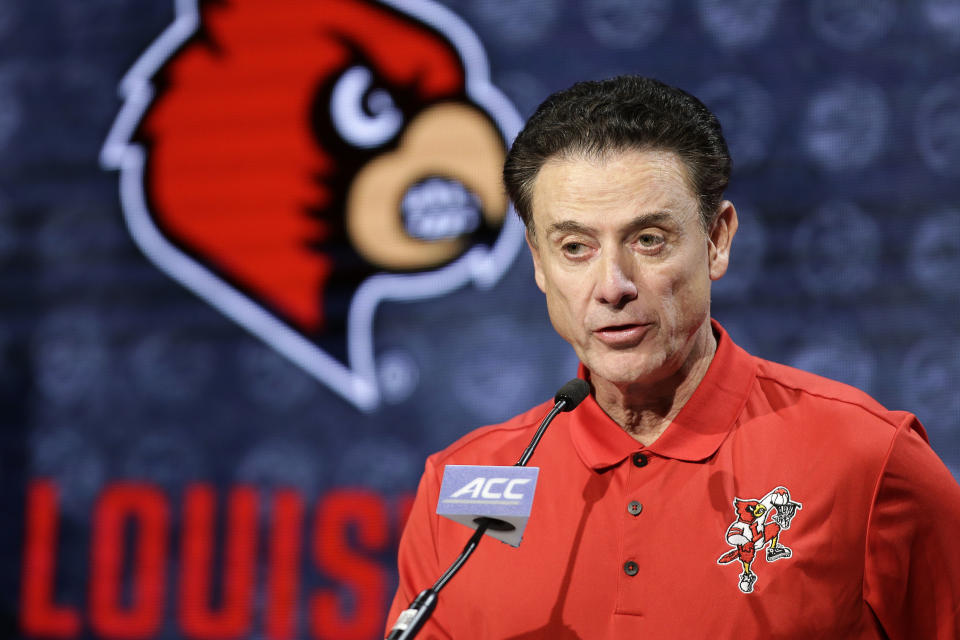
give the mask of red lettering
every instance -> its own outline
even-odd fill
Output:
[[[90,621],[95,632],[103,637],[131,639],[149,638],[158,631],[162,622],[166,574],[169,509],[165,496],[158,489],[144,485],[117,483],[107,488],[101,496],[95,511],[92,536],[90,594]],[[129,606],[123,605],[123,561],[126,544],[125,533],[127,522],[135,525],[131,599]]]
[[[211,589],[213,581],[216,493],[210,485],[197,485],[189,488],[186,493],[184,507],[184,527],[181,552],[180,612],[182,629],[189,636],[206,640],[220,640],[247,635],[250,626],[256,564],[257,524],[257,492],[249,487],[237,487],[230,492],[225,540],[222,587],[222,603],[218,610],[211,608]]]
[[[165,619],[170,516],[168,499],[159,488],[133,483],[113,483],[103,491],[92,514],[89,589],[89,632],[105,639],[147,640],[159,634]],[[216,487],[205,484],[188,487],[184,494],[177,604],[179,625],[185,636],[199,640],[231,640],[252,634],[258,570],[258,494],[250,487],[234,487],[219,507]],[[379,557],[394,543],[396,532],[403,528],[414,495],[401,495],[390,501],[371,491],[346,489],[327,493],[316,507],[310,550],[315,565],[335,585],[317,590],[306,602],[310,635],[323,640],[359,640],[378,636],[385,611],[388,572]],[[56,601],[59,519],[57,487],[50,479],[33,480],[27,489],[19,623],[25,636],[69,639],[83,633],[83,619],[78,606]],[[292,640],[301,634],[298,622],[302,608],[302,561],[305,509],[304,497],[290,489],[274,493],[265,551],[263,633],[268,640]],[[222,510],[225,522],[218,526],[218,512]]]
[[[57,489],[54,483],[48,480],[36,480],[31,482],[27,492],[25,544],[22,572],[21,626],[26,635],[67,638],[77,635],[80,629],[80,620],[77,611],[69,607],[56,604],[53,600],[56,569],[56,552],[58,541]]]
[[[267,606],[265,622],[266,636],[272,640],[290,640],[296,636],[297,630],[296,626],[300,573],[300,554],[302,539],[303,513],[304,508],[302,499],[295,491],[284,490],[274,495],[271,531],[269,546],[269,568],[267,588]]]
[[[339,581],[352,591],[351,605],[348,610],[338,592],[320,589],[312,598],[310,612],[311,633],[316,637],[340,640],[365,639],[375,637],[381,629],[385,610],[386,575],[380,563],[356,552],[348,543],[350,529],[355,530],[357,543],[366,551],[380,551],[386,547],[389,538],[386,506],[380,495],[358,489],[330,492],[316,511],[313,541],[313,555],[320,568],[329,576]]]

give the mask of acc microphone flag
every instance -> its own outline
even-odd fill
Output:
[[[534,493],[539,471],[538,467],[459,465],[446,465],[444,472],[437,508],[437,514],[476,529],[478,518],[489,518],[507,523],[513,528],[491,526],[485,533],[514,547],[518,547],[531,511]]]

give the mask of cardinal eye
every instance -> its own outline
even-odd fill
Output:
[[[402,113],[396,106],[389,93],[383,89],[371,89],[373,77],[369,69],[361,66],[354,66],[345,71],[336,82],[332,92],[330,110],[331,118],[337,131],[344,140],[357,147],[370,148],[380,146],[395,136],[402,126],[403,118]]]

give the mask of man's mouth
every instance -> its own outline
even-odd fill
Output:
[[[610,347],[619,348],[627,348],[635,346],[641,342],[646,334],[650,325],[637,323],[626,323],[617,325],[609,325],[593,331],[594,336],[603,343]]]

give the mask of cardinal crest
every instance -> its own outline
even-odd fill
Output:
[[[158,267],[363,410],[373,410],[380,402],[373,346],[373,316],[382,300],[416,300],[439,296],[470,283],[486,288],[500,279],[522,245],[522,225],[512,213],[499,179],[505,151],[522,124],[514,108],[489,81],[485,52],[471,29],[449,10],[426,0],[238,0],[234,2],[178,0],[176,19],[136,62],[120,83],[123,105],[100,154],[103,167],[120,170],[121,205],[134,241]]]

